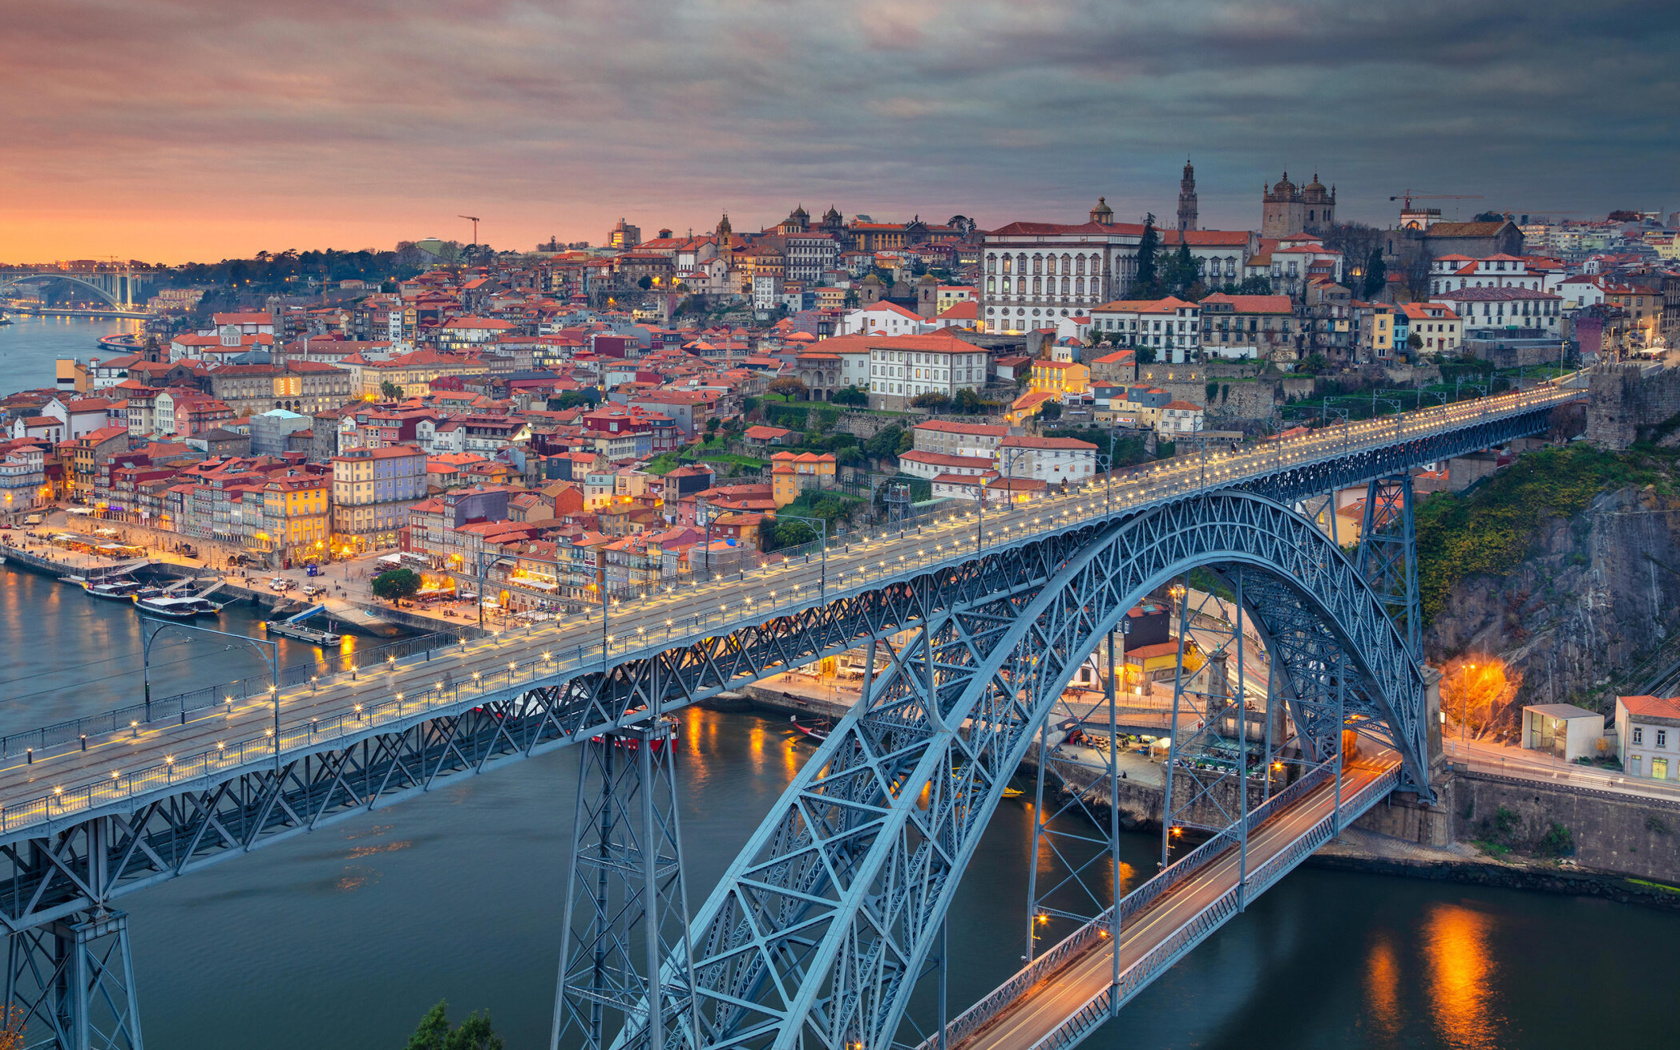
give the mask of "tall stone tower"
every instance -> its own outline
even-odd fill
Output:
[[[1181,176],[1181,188],[1178,200],[1178,229],[1182,231],[1198,229],[1197,198],[1193,166],[1188,157]]]

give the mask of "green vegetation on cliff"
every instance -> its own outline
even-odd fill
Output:
[[[1607,451],[1580,443],[1528,452],[1485,482],[1461,494],[1438,493],[1421,502],[1416,511],[1420,595],[1426,624],[1439,614],[1456,583],[1476,575],[1502,575],[1514,569],[1529,552],[1545,520],[1554,516],[1572,516],[1586,509],[1600,492],[1625,486],[1651,484],[1660,480],[1659,466],[1670,464],[1652,459],[1648,449],[1621,453]]]

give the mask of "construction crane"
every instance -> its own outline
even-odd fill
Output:
[[[1458,200],[1479,200],[1484,199],[1482,195],[1428,194],[1415,194],[1408,190],[1402,195],[1394,195],[1389,197],[1389,201],[1404,200],[1403,209],[1411,210],[1413,200],[1443,200],[1447,199]]]
[[[476,247],[477,241],[477,224],[481,221],[479,217],[464,215],[458,215],[458,217],[471,221],[473,225],[473,237],[472,242],[474,247]]]

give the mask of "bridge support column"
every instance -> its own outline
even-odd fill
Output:
[[[1039,750],[1034,800],[1032,854],[1028,891],[1028,942],[1026,956],[1030,962],[1040,941],[1054,940],[1048,927],[1052,919],[1070,919],[1082,923],[1099,915],[1120,895],[1122,870],[1119,847],[1120,794],[1117,760],[1118,727],[1116,677],[1122,671],[1114,631],[1107,635],[1106,660],[1094,652],[1086,665],[1099,667],[1105,686],[1105,712],[1074,708],[1059,700],[1038,726]],[[1092,728],[1105,721],[1107,756],[1099,768],[1088,762],[1057,757],[1061,742],[1078,729],[1088,747],[1092,742]],[[1106,819],[1099,811],[1106,804]],[[1101,869],[1110,868],[1106,880]],[[1047,782],[1051,796],[1046,803]]]
[[[26,1045],[32,1048],[50,1047],[54,1050],[144,1050],[126,916],[123,911],[102,909],[14,933],[9,937],[6,997],[8,1030],[25,1032]]]
[[[674,771],[675,722],[663,719],[610,732],[583,743],[559,975],[550,1045],[606,1050],[621,1027],[637,1032],[635,1044],[661,1050],[668,1023],[684,1029],[695,1023],[692,956],[678,819],[678,797]]]
[[[1410,473],[1372,479],[1368,484],[1361,531],[1357,566],[1393,619],[1414,658],[1420,655],[1421,607],[1418,586],[1413,490]]]
[[[1249,732],[1245,705],[1241,702],[1244,671],[1241,661],[1241,614],[1236,607],[1211,594],[1191,590],[1186,576],[1172,587],[1179,604],[1178,631],[1179,659],[1175,676],[1168,759],[1164,776],[1162,866],[1172,863],[1172,850],[1190,828],[1219,833],[1238,823],[1243,807],[1236,795],[1245,783],[1237,767],[1245,752],[1233,739]],[[1229,665],[1232,654],[1240,659],[1234,671]]]

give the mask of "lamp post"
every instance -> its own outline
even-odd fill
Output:
[[[273,708],[273,721],[272,734],[275,739],[275,764],[278,773],[280,760],[280,704],[278,696],[278,639],[259,639],[179,622],[158,620],[142,616],[143,632],[143,683],[146,720],[151,721],[151,694],[149,682],[149,652],[154,638],[165,629],[173,628],[185,631],[194,631],[231,640],[252,647],[267,665],[271,677],[270,696]]]
[[[820,527],[821,549],[821,568],[820,573],[819,596],[826,598],[826,565],[827,523],[825,519],[806,517],[778,512],[777,519],[784,518]]]
[[[502,561],[510,560],[508,555],[497,555],[486,561],[487,552],[480,550],[477,555],[477,580],[476,599],[478,607],[478,626],[481,632],[485,630],[484,601],[484,585],[486,578],[487,570],[490,566]]]

